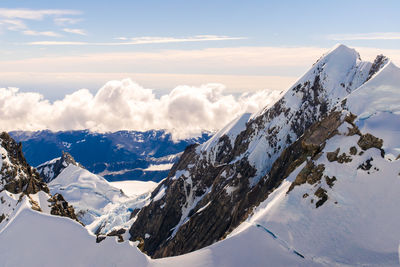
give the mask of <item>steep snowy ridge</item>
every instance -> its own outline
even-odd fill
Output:
[[[269,106],[253,116],[246,126],[255,130],[248,138],[251,142],[247,145],[247,149],[237,156],[247,157],[251,165],[257,169],[257,176],[252,184],[255,184],[259,178],[265,174],[285,147],[289,145],[291,140],[295,140],[314,122],[320,119],[329,110],[330,110],[352,91],[360,86],[367,80],[372,64],[369,62],[361,61],[359,54],[354,50],[342,45],[338,45],[315,63],[313,67],[290,88],[275,105]],[[206,144],[201,145],[200,151],[213,151],[214,154],[223,153],[220,148],[222,139],[213,147],[205,149]],[[229,135],[234,141],[241,131],[236,131],[232,133],[223,133],[222,135]],[[270,140],[265,141],[265,132],[268,132]],[[268,157],[263,157],[264,150],[269,153]],[[213,162],[213,159],[209,157],[209,161]],[[232,146],[233,150],[237,149]],[[217,136],[222,134],[217,133]]]
[[[18,213],[21,206],[25,206],[31,209],[49,214],[69,217],[72,219],[77,220],[74,210],[64,199],[61,194],[49,195],[49,189],[45,183],[41,180],[37,171],[26,163],[25,159],[22,153],[21,145],[13,140],[6,132],[0,133],[0,151],[1,155],[0,162],[1,167],[0,174],[0,231],[8,225]]]
[[[239,118],[223,129],[212,139],[202,145],[188,147],[177,164],[172,168],[168,178],[155,189],[152,195],[153,201],[141,210],[130,231],[133,240],[143,240],[143,250],[153,257],[162,257],[186,253],[211,244],[223,238],[251,214],[254,207],[264,200],[295,170],[300,166],[313,170],[309,173],[302,173],[299,178],[311,176],[311,180],[318,171],[306,164],[307,158],[314,157],[323,150],[326,140],[330,139],[346,120],[350,121],[355,118],[354,125],[362,130],[375,127],[378,122],[373,121],[364,127],[360,124],[367,122],[361,114],[368,110],[367,102],[371,102],[372,106],[386,105],[384,93],[372,93],[374,99],[367,100],[358,110],[355,106],[364,89],[383,90],[392,98],[388,103],[395,103],[399,98],[398,70],[393,70],[392,77],[387,73],[395,67],[382,56],[378,56],[374,63],[361,61],[358,52],[343,45],[339,45],[316,62],[308,72],[302,77],[277,101],[256,114]],[[322,188],[318,192],[314,191],[318,196],[312,209],[318,209],[325,201],[326,189]],[[369,140],[370,136],[363,131],[360,135],[363,140]],[[391,122],[382,123],[383,128],[390,127]],[[339,155],[340,162],[348,158],[344,155]],[[336,262],[335,258],[329,258],[328,262]],[[396,144],[391,147],[398,148],[398,140]],[[165,193],[158,197],[162,189]]]
[[[156,183],[149,182],[151,187],[138,184],[146,182],[132,181],[129,190],[140,193],[128,195],[122,190],[114,186],[102,177],[92,173],[77,164],[69,154],[64,153],[62,158],[53,160],[41,165],[41,170],[52,169],[59,170],[59,174],[52,178],[48,185],[51,194],[62,194],[65,198],[74,208],[78,218],[86,227],[90,231],[98,235],[103,234],[107,234],[115,230],[124,229],[128,229],[133,222],[135,218],[131,213],[147,204],[150,196],[150,190],[155,187]],[[129,182],[120,182],[119,184],[123,185]],[[61,160],[66,157],[69,160]],[[144,188],[140,190],[140,186]]]
[[[71,164],[83,168],[80,164],[76,162],[74,158],[67,152],[62,152],[62,156],[51,160],[41,164],[38,166],[36,168],[40,175],[43,181],[47,183],[51,182],[54,179],[67,167]]]

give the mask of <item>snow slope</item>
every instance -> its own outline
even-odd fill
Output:
[[[396,158],[400,153],[400,68],[396,67],[391,61],[385,66],[375,76],[364,85],[347,97],[347,105],[349,110],[353,113],[359,115],[355,122],[362,131],[367,132],[384,139],[383,149],[385,150],[387,157]]]
[[[331,189],[324,180],[319,184],[314,185],[306,184],[294,187],[292,191],[287,193],[291,182],[305,165],[298,167],[268,199],[260,205],[254,215],[248,220],[251,225],[261,225],[286,242],[288,246],[297,250],[305,256],[330,264],[373,266],[398,266],[399,262],[398,248],[400,240],[400,231],[399,227],[400,215],[397,201],[400,197],[400,160],[392,161],[381,157],[379,150],[374,148],[368,150],[362,155],[353,156],[352,162],[341,164],[337,162],[329,162],[326,157],[326,152],[333,151],[339,147],[341,152],[348,152],[351,146],[355,145],[360,152],[361,148],[356,145],[358,137],[354,136],[349,137],[337,136],[328,141],[323,154],[314,164],[324,164],[325,168],[324,175],[335,176],[337,180]],[[312,204],[311,199],[314,203],[319,199],[313,194],[319,186],[327,190],[329,198],[321,207],[317,208]],[[373,158],[371,171],[367,171],[357,168],[369,158]]]
[[[31,210],[24,202],[19,208],[18,214],[8,226],[0,232],[0,258],[1,266],[7,267],[22,266],[114,266],[147,266],[147,257],[134,247],[127,243],[119,244],[114,239],[107,239],[97,245],[95,242],[95,237],[87,232],[87,230],[79,224],[67,218],[48,215]]]
[[[278,237],[289,247],[299,251],[305,256],[329,265],[362,266],[398,266],[400,262],[400,230],[399,226],[400,218],[398,203],[400,196],[400,127],[400,69],[389,63],[369,81],[347,97],[346,109],[357,116],[355,124],[363,134],[369,133],[383,140],[384,158],[379,149],[373,147],[364,151],[359,144],[359,135],[351,135],[349,129],[354,127],[345,121],[339,128],[339,134],[334,136],[327,141],[320,157],[312,160],[316,166],[324,165],[323,177],[336,177],[333,186],[327,184],[328,180],[322,179],[320,183],[312,184],[306,183],[295,187],[289,192],[289,187],[303,168],[304,164],[300,165],[281,185],[275,192],[257,208],[253,216],[247,220],[250,225],[260,225]],[[339,154],[345,153],[351,158],[350,162],[329,161],[326,154],[339,148]],[[327,191],[328,199],[321,207],[314,208],[318,198],[315,194],[318,187]],[[350,154],[351,148],[356,149],[357,153]]]
[[[131,216],[133,211],[142,207],[147,204],[152,190],[157,184],[153,182],[129,181],[110,183],[100,176],[92,173],[87,170],[75,165],[70,164],[54,179],[48,185],[52,194],[61,193],[64,197],[74,208],[80,221],[86,225],[87,229],[94,233],[107,233],[115,229],[125,228],[129,228],[135,218]]]
[[[117,202],[128,197],[120,190],[110,185],[105,179],[90,172],[78,166],[73,165],[69,165],[53,180],[48,185],[52,194],[58,193],[62,194],[67,201],[73,206],[80,220],[86,225],[92,223],[95,219],[95,218],[100,216],[106,212],[105,207],[111,203]]]
[[[14,266],[30,266],[34,267],[44,266],[94,266],[98,267],[121,266],[133,266],[137,267],[154,266],[224,266],[237,267],[248,266],[316,266],[316,263],[288,251],[277,243],[272,237],[256,227],[251,227],[235,235],[204,249],[186,255],[158,260],[152,260],[140,251],[130,242],[119,243],[113,238],[107,238],[99,243],[95,243],[95,237],[79,224],[67,218],[52,216],[31,210],[25,202],[19,206],[18,213],[10,224],[0,232],[0,257],[1,265],[5,267]]]

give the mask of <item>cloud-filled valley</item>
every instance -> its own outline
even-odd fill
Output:
[[[237,97],[230,94],[224,93],[225,86],[221,84],[207,84],[197,87],[181,85],[175,88],[168,94],[157,97],[152,89],[146,89],[129,79],[109,81],[95,94],[86,89],[81,89],[64,97],[63,99],[51,102],[38,93],[32,92],[21,92],[16,88],[0,88],[0,111],[3,115],[0,119],[3,131],[18,130],[36,130],[49,129],[54,131],[86,129],[102,132],[122,130],[134,130],[165,129],[172,133],[175,138],[184,138],[198,134],[203,130],[216,130],[223,126],[235,117],[244,112],[255,112],[280,96],[278,91],[270,91],[264,90],[249,94],[245,93]]]

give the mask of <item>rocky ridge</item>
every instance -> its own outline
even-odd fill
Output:
[[[46,162],[36,167],[37,171],[38,171],[40,176],[45,183],[49,183],[50,182],[54,179],[67,167],[71,164],[79,167],[83,168],[83,166],[75,161],[75,159],[67,152],[62,151],[62,156]]]
[[[357,115],[353,115],[347,108],[346,97],[365,83],[374,80],[374,76],[389,63],[384,56],[378,56],[374,63],[361,61],[357,52],[344,46],[340,45],[317,61],[310,70],[301,78],[274,104],[251,116],[246,114],[237,119],[203,145],[192,145],[187,148],[179,161],[171,170],[168,177],[152,192],[152,202],[140,211],[135,222],[130,229],[131,239],[141,241],[141,249],[155,258],[183,254],[211,244],[218,240],[222,239],[248,217],[254,207],[267,198],[291,172],[302,164],[306,164],[304,170],[293,183],[293,186],[307,182],[313,184],[322,179],[323,166],[315,165],[310,159],[319,157],[326,141],[337,133],[340,126],[346,121],[353,121]],[[316,208],[320,207],[328,198],[325,188],[315,190]],[[347,154],[334,156],[333,160],[345,162],[351,159]],[[326,177],[327,184],[334,185],[335,177]],[[361,135],[360,139],[372,139],[366,135]]]
[[[63,199],[62,195],[55,195],[53,196],[49,194],[49,189],[46,183],[42,181],[39,174],[36,169],[30,166],[26,161],[22,151],[21,143],[15,142],[6,132],[0,133],[0,148],[1,158],[0,162],[1,166],[0,175],[0,190],[1,198],[0,207],[1,221],[8,221],[16,210],[18,205],[26,200],[28,201],[32,209],[54,215],[68,217],[74,220],[78,221],[73,208]]]

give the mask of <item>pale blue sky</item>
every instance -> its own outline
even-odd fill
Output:
[[[400,15],[400,1],[207,1],[43,1],[13,1],[0,2],[0,87],[13,86],[20,87],[22,91],[33,91],[42,93],[51,100],[62,98],[66,94],[87,86],[93,93],[108,80],[129,77],[146,87],[165,92],[181,84],[197,85],[210,82],[225,83],[229,92],[253,91],[259,89],[284,89],[324,52],[338,42],[357,48],[363,57],[371,58],[380,51],[388,54],[396,63],[400,56]]]

